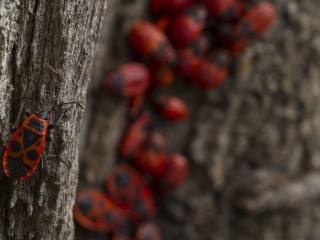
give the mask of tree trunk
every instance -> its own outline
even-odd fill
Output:
[[[167,199],[158,201],[159,211],[156,219],[162,228],[164,239],[209,240],[253,240],[260,239],[285,240],[320,239],[320,206],[318,202],[320,195],[320,147],[319,143],[320,131],[320,67],[320,16],[318,12],[320,2],[312,0],[297,1],[281,0],[272,0],[278,11],[278,20],[274,27],[266,36],[251,43],[243,54],[235,58],[228,77],[222,86],[215,91],[201,92],[178,78],[174,84],[163,91],[183,98],[191,107],[192,113],[188,119],[181,123],[158,122],[165,130],[168,152],[179,151],[188,156],[191,166],[188,180],[177,192]],[[88,101],[93,108],[86,116],[81,146],[79,189],[91,187],[105,191],[105,178],[113,164],[122,160],[117,159],[119,140],[125,130],[126,100],[97,90],[104,74],[126,62],[133,60],[134,56],[127,43],[127,35],[133,21],[149,18],[145,16],[150,0],[124,1],[110,0],[110,12],[106,19],[98,52],[95,61]],[[107,239],[105,234],[90,232],[78,226],[76,232],[76,240]],[[259,0],[252,0],[249,5],[257,4]]]
[[[42,108],[47,110],[56,103],[76,101],[85,107],[86,103],[86,94],[93,57],[96,50],[101,28],[102,19],[106,9],[106,0],[53,1],[49,0],[24,0],[18,1],[6,0],[0,2],[0,57],[1,61],[0,70],[0,149],[5,148],[11,137],[10,128],[16,128],[21,125],[26,118],[25,113],[26,108],[33,102],[29,100],[9,101],[13,97],[33,96],[33,91],[43,100]],[[70,166],[68,167],[58,160],[53,145],[47,141],[42,155],[44,160],[43,168],[40,162],[32,175],[26,180],[19,182],[6,177],[1,168],[0,175],[0,239],[74,239],[74,230],[72,210],[74,202],[78,176],[78,143],[83,113],[84,111],[74,105],[56,128],[48,135],[54,139],[61,157]],[[64,110],[68,108],[68,105],[56,109],[50,117],[49,124],[55,123]],[[32,107],[31,111],[36,111],[39,107],[39,100],[36,107]]]

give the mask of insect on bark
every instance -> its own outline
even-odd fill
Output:
[[[69,165],[61,159],[55,143],[51,138],[46,136],[48,130],[56,128],[65,113],[72,108],[72,106],[66,109],[61,115],[56,123],[52,125],[48,125],[49,115],[54,109],[60,106],[68,104],[76,104],[83,109],[84,109],[78,102],[67,102],[52,106],[50,110],[39,110],[32,114],[28,109],[35,104],[37,100],[40,100],[40,109],[42,109],[42,103],[41,99],[25,97],[15,98],[10,100],[15,100],[30,99],[35,101],[27,108],[26,112],[27,118],[21,126],[17,129],[13,129],[10,131],[15,131],[5,150],[3,160],[3,167],[5,174],[9,177],[19,181],[27,179],[34,171],[40,159],[42,160],[41,156],[43,151],[45,141],[50,141],[52,142],[58,158],[62,162],[67,166]]]

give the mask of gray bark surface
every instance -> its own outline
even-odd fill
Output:
[[[177,79],[173,86],[163,91],[182,98],[192,107],[192,113],[188,119],[181,123],[158,122],[165,130],[168,152],[177,151],[184,153],[189,159],[191,165],[189,177],[185,184],[173,196],[158,202],[159,209],[157,219],[163,232],[163,239],[168,240],[184,239],[189,240],[258,240],[313,240],[320,239],[320,207],[319,203],[320,189],[320,147],[319,143],[320,131],[320,17],[319,13],[320,1],[310,0],[297,1],[287,0],[272,0],[278,11],[278,19],[274,27],[266,36],[251,43],[243,54],[235,58],[228,77],[222,86],[214,91],[202,92]],[[127,34],[133,22],[139,19],[144,19],[149,0],[126,1],[110,0],[109,11],[104,23],[98,52],[96,56],[88,100],[94,110],[86,113],[81,145],[79,189],[93,188],[105,191],[105,176],[117,162],[119,140],[125,131],[126,99],[105,93],[96,94],[103,75],[121,65],[135,58],[127,42]],[[76,240],[107,239],[107,234],[94,233],[77,226],[76,233]],[[260,2],[255,0],[251,4]]]
[[[15,97],[31,96],[35,90],[39,98],[43,99],[43,108],[48,110],[53,104],[71,101],[76,101],[85,107],[86,103],[86,94],[92,62],[97,46],[101,28],[102,19],[106,9],[106,0],[53,1],[49,0],[5,0],[0,2],[0,150],[4,149],[11,137],[10,128],[16,128],[21,125],[26,118],[25,113],[26,107],[31,104],[31,100],[15,101],[10,102],[10,98]],[[78,141],[84,111],[74,105],[71,109],[62,119],[57,128],[51,131],[49,136],[54,139],[61,157],[70,166],[67,167],[57,159],[52,143],[47,142],[42,155],[44,160],[43,169],[40,162],[32,175],[26,180],[19,182],[9,178],[4,174],[1,163],[0,176],[0,240],[27,239],[64,239],[74,239],[74,228],[72,210],[78,178]],[[53,111],[50,117],[49,124],[56,122],[61,114],[69,106],[63,106]],[[39,108],[39,101],[36,107],[31,108],[31,112]]]

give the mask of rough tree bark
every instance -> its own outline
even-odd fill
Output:
[[[25,109],[31,102],[27,100],[10,102],[11,97],[31,96],[35,90],[38,96],[43,99],[43,108],[47,109],[56,103],[71,101],[76,101],[85,107],[86,99],[86,94],[93,57],[96,50],[101,28],[102,19],[106,9],[106,0],[24,0],[18,1],[6,0],[0,2],[0,57],[1,61],[0,70],[0,146],[1,152],[11,138],[10,128],[17,127],[25,120]],[[58,127],[52,131],[50,135],[55,141],[62,158],[69,164],[69,168],[58,161],[52,144],[46,142],[43,154],[44,160],[43,169],[40,163],[34,173],[26,181],[18,182],[6,177],[1,166],[0,173],[0,239],[74,239],[74,227],[72,217],[72,213],[78,176],[78,142],[83,113],[79,107],[73,107],[62,120]],[[54,123],[66,107],[64,106],[54,112],[50,118],[49,122]],[[39,109],[39,103],[34,109]]]
[[[247,240],[262,239],[285,240],[320,239],[320,206],[318,201],[320,193],[320,148],[319,144],[320,130],[320,74],[319,70],[320,56],[320,16],[318,12],[320,2],[312,0],[271,0],[278,10],[279,18],[273,29],[265,37],[251,43],[245,53],[236,58],[229,75],[224,84],[217,90],[211,92],[203,93],[178,80],[166,91],[183,98],[192,106],[192,115],[182,123],[176,124],[160,122],[165,129],[168,151],[181,151],[189,157],[192,166],[188,181],[171,198],[159,202],[160,210],[157,219],[163,231],[163,239],[169,240],[184,239]],[[104,73],[134,58],[126,42],[128,30],[135,20],[144,19],[149,0],[124,1],[110,0],[110,12],[104,24],[99,53],[96,57],[89,96],[93,111],[87,113],[81,146],[79,189],[90,187],[105,190],[104,183],[106,174],[116,161],[119,139],[125,130],[125,112],[126,100],[103,93],[97,100],[95,92]],[[76,232],[76,240],[107,239],[105,234],[89,232],[78,226]],[[252,0],[249,4],[256,4],[259,0]]]

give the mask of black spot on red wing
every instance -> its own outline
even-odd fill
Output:
[[[37,142],[36,146],[37,145],[38,146],[40,146],[41,142],[42,141]]]
[[[97,222],[97,218],[95,217],[94,217],[90,220],[93,222]]]
[[[104,205],[104,201],[100,201],[99,204],[99,206],[103,207]]]
[[[20,138],[22,135],[22,131],[20,131],[19,134]]]
[[[23,159],[23,155],[21,154],[19,158],[14,158],[9,155],[6,157],[8,158],[7,165],[8,175],[13,178],[16,179],[18,179],[25,176],[30,169],[33,169],[29,166],[24,164]]]
[[[121,202],[126,202],[127,200],[127,198],[123,196],[121,198]]]
[[[26,153],[27,157],[30,161],[34,161],[38,159],[39,155],[38,151],[34,150],[31,150]]]
[[[202,15],[204,15],[200,13],[200,14],[197,12],[193,14],[194,19],[195,23],[198,23],[203,21],[204,20]]]
[[[193,50],[195,56],[196,56],[200,55],[201,51],[201,47],[199,43],[196,41],[190,45],[189,48]]]
[[[133,206],[133,210],[137,211],[141,213],[146,211],[146,206],[143,200],[141,200],[135,199],[134,202]]]
[[[31,131],[26,128],[23,128],[23,144],[24,149],[26,149],[30,147],[30,146],[34,144],[40,139],[41,139],[42,136],[34,133],[34,132]]]
[[[22,149],[20,144],[18,140],[15,140],[11,142],[10,146],[10,150],[14,153],[18,153]]]
[[[159,44],[159,45],[158,49],[151,52],[151,54],[152,58],[157,59],[161,57],[161,56],[165,51],[168,46],[168,42],[166,41],[161,41]]]
[[[114,78],[112,82],[112,86],[114,91],[118,92],[122,90],[124,88],[123,79],[125,78],[124,74],[117,74]]]
[[[88,196],[90,197],[86,197],[79,199],[77,203],[80,211],[83,215],[87,215],[86,214],[92,207],[92,201],[93,201],[92,197]]]
[[[149,130],[149,128],[147,124],[145,125],[143,125],[143,127],[141,129],[142,132],[148,132]]]
[[[154,235],[152,230],[151,229],[147,229],[145,233],[145,237],[148,237],[144,239],[149,239],[149,237],[153,237]]]
[[[129,182],[131,179],[131,178],[128,174],[124,173],[119,172],[121,173],[116,173],[115,176],[115,182],[116,188],[123,188],[127,187]]]
[[[185,8],[184,13],[185,16],[189,17],[193,17],[195,22],[198,23],[204,21],[204,16],[206,16],[202,13],[201,8],[197,7],[193,8],[188,7],[190,8]]]
[[[159,145],[158,143],[152,141],[147,143],[146,143],[144,147],[144,150],[147,151],[154,151],[158,153],[159,152],[162,150]]]
[[[141,190],[141,185],[140,187],[139,185],[135,187],[135,191],[138,192],[142,191]]]
[[[193,16],[194,14],[194,10],[192,8],[188,7],[184,9],[183,14],[187,16]]]
[[[251,21],[248,21],[244,23],[240,33],[240,37],[254,37],[256,36],[256,32],[251,29]]]
[[[106,222],[110,222],[111,218],[112,220],[113,214],[112,212],[107,212],[109,213],[106,213],[102,216],[105,218]]]
[[[220,67],[218,68],[223,68],[228,67],[229,59],[229,55],[228,57],[227,53],[223,52],[219,52],[213,55],[208,57],[207,59],[208,59],[210,63],[215,63]]]

